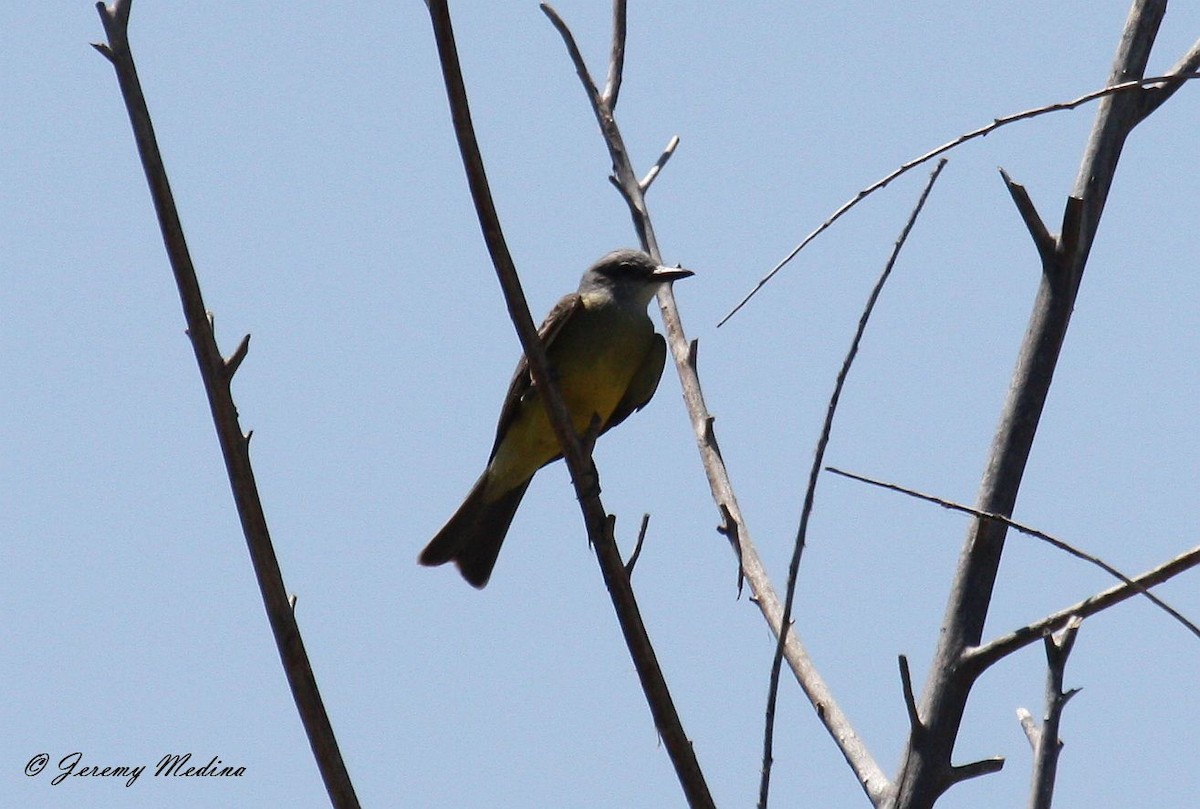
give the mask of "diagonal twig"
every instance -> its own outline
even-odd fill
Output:
[[[678,136],[672,136],[659,158],[639,183],[639,187],[644,194],[647,191],[678,147],[680,140]]]
[[[806,236],[781,260],[717,323],[718,327],[724,325],[811,242],[866,198],[909,171],[968,142],[985,136],[1004,126],[1050,113],[1075,109],[1081,105],[1119,93],[1150,88],[1154,91],[1151,104],[1147,104],[1143,117],[1153,111],[1187,80],[1200,78],[1200,43],[1196,44],[1187,57],[1165,75],[1121,82],[1087,93],[1069,101],[1055,103],[1000,117],[987,124],[965,133],[905,163],[884,177],[865,187],[831,214],[824,222]]]
[[[1092,564],[1136,590],[1193,634],[1200,638],[1200,628],[1176,610],[1126,575],[1100,558],[1079,549],[1053,536],[999,514],[986,512],[961,504],[896,484],[878,480],[832,467],[826,467],[827,471],[837,475],[935,504],[946,509],[970,515],[983,520],[997,521],[1026,535],[1040,540],[1077,558]]]
[[[248,454],[249,434],[243,435],[230,387],[232,378],[248,351],[248,336],[244,338],[228,360],[222,358],[200,290],[136,68],[127,35],[131,0],[118,0],[109,8],[102,2],[96,4],[108,41],[94,46],[114,66],[183,307],[189,337],[203,381],[240,521],[277,649],[305,731],[332,804],[340,809],[355,808],[359,805],[311,667],[273,547]]]
[[[626,575],[631,578],[635,567],[641,553],[646,535],[650,518],[649,512],[643,514],[639,530],[634,549],[629,559],[625,565]]]

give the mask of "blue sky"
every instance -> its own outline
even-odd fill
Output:
[[[563,468],[545,469],[530,488],[488,589],[477,593],[448,569],[419,569],[414,558],[470,487],[488,453],[500,400],[519,351],[466,193],[423,3],[178,4],[138,0],[130,35],[203,290],[225,352],[254,335],[233,387],[287,586],[360,800],[369,806],[658,807],[684,803],[625,652]],[[86,44],[103,37],[91,3],[19,4],[7,12],[0,252],[6,273],[2,543],[0,803],[30,807],[328,805],[283,677],[238,526],[203,393],[112,68]],[[1103,85],[1128,8],[1115,0],[1052,3],[631,4],[627,72],[617,118],[642,171],[676,133],[683,143],[648,198],[665,259],[697,271],[676,292],[727,463],[758,549],[781,591],[808,467],[834,378],[869,290],[927,175],[922,169],[889,186],[824,235],[724,328],[714,324],[796,242],[859,189],[914,156],[1000,115],[1076,96]],[[1131,136],[1099,233],[1015,516],[1137,573],[1194,544],[1200,386],[1195,186],[1200,96],[1187,86]],[[1056,228],[1096,109],[1092,106],[1010,127],[954,152],[880,302],[841,404],[828,461],[966,503],[972,500],[1038,280],[1037,255],[995,171],[1004,166]],[[756,794],[771,638],[755,606],[737,597],[735,560],[722,537],[671,370],[654,401],[596,448],[605,501],[627,550],[643,511],[654,516],[633,584],[681,713],[719,806],[750,805]],[[606,180],[609,161],[561,41],[533,2],[452,6],[475,121],[508,240],[537,320],[599,254],[636,241],[625,208]],[[894,772],[907,728],[895,661],[904,652],[923,683],[966,520],[936,508],[828,476],[821,481],[797,598],[797,630],[885,772]],[[1188,806],[1200,786],[1196,640],[1146,603],[1129,603],[1084,623],[1066,678],[1082,691],[1067,709],[1059,806]],[[1030,754],[1013,711],[1041,712],[1044,660],[1035,646],[985,674],[969,706],[956,758],[1008,757],[1003,773],[956,787],[939,807],[1001,807],[1024,803]],[[792,681],[784,678],[772,782],[777,805],[865,806],[863,795]],[[1010,540],[986,634],[1000,634],[1109,586],[1106,576],[1031,540]],[[247,767],[244,778],[206,781],[26,778],[28,759],[81,751],[85,765],[153,764],[170,752]],[[608,51],[609,4],[566,0],[557,4],[597,74]],[[1149,72],[1165,72],[1200,33],[1200,8],[1180,2],[1168,11]],[[1200,617],[1193,575],[1160,591],[1191,618]]]

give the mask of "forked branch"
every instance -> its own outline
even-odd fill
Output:
[[[1127,136],[1142,119],[1143,76],[1166,6],[1165,0],[1134,0],[1077,177],[1064,211],[1062,232],[1057,240],[1054,262],[1042,262],[1042,278],[1005,403],[985,467],[977,502],[979,512],[1011,516],[1072,314],[1078,289]],[[954,781],[952,756],[967,701],[979,669],[961,665],[966,652],[979,643],[999,568],[1007,530],[1004,523],[976,517],[968,531],[950,593],[936,651],[920,704],[920,713],[930,732],[910,736],[896,781],[895,809],[928,809]]]
[[[1063,690],[1066,663],[1074,645],[1082,620],[1079,616],[1073,616],[1061,633],[1046,636],[1044,642],[1047,660],[1047,675],[1044,719],[1041,727],[1032,732],[1029,723],[1023,722],[1034,750],[1034,765],[1032,771],[1032,785],[1029,805],[1031,809],[1051,809],[1058,762],[1063,743],[1059,731],[1064,710],[1068,701],[1077,693],[1079,689]]]

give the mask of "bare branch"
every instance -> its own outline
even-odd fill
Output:
[[[207,395],[238,514],[274,638],[296,706],[332,804],[340,809],[359,805],[313,674],[272,544],[249,456],[249,433],[244,438],[230,388],[230,378],[248,349],[248,338],[244,338],[228,363],[223,359],[200,290],[136,68],[127,35],[131,0],[117,0],[112,7],[96,4],[109,44],[95,47],[114,66],[182,304],[189,336]]]
[[[825,468],[832,473],[938,505],[946,509],[968,514],[982,520],[995,521],[1026,535],[1040,540],[1075,557],[1094,565],[1138,591],[1144,596],[1195,635],[1200,638],[1200,628],[1176,610],[1123,573],[1094,555],[1085,552],[1053,536],[999,514],[989,513],[898,485],[877,480],[831,467]]]
[[[797,256],[806,246],[864,199],[909,171],[968,142],[985,136],[1004,126],[1050,113],[1074,109],[1082,105],[1120,93],[1140,90],[1149,86],[1163,85],[1154,92],[1165,94],[1160,101],[1156,95],[1154,105],[1143,116],[1148,115],[1185,81],[1200,77],[1196,69],[1200,64],[1199,42],[1177,68],[1162,76],[1124,81],[1085,94],[1070,101],[1055,103],[996,118],[990,123],[963,134],[905,163],[889,174],[864,188],[835,211],[819,226],[807,235],[754,286],[718,323],[718,327],[723,325],[742,308],[781,270]]]
[[[984,469],[977,504],[979,512],[1011,516],[1071,317],[1080,283],[1126,139],[1139,120],[1141,80],[1166,7],[1166,0],[1134,0],[1106,85],[1108,89],[1126,84],[1131,92],[1109,91],[1100,104],[1071,195],[1079,200],[1077,216],[1069,203],[1054,265],[1044,268],[1008,394]],[[986,621],[1008,527],[996,520],[974,518],[962,548],[920,707],[930,733],[909,738],[896,784],[896,809],[925,809],[932,806],[953,781],[952,755],[970,692],[980,669],[962,665],[965,651],[978,644]]]
[[[1046,706],[1042,727],[1037,731],[1032,776],[1032,786],[1029,805],[1032,809],[1050,809],[1056,777],[1058,759],[1063,745],[1059,732],[1063,711],[1069,699],[1077,692],[1076,688],[1064,693],[1062,688],[1065,675],[1065,667],[1082,622],[1080,616],[1073,616],[1059,635],[1049,635],[1044,639],[1048,666],[1045,698]]]
[[[647,531],[650,518],[650,513],[644,513],[642,519],[634,550],[625,566],[626,575],[631,578],[637,561],[642,550]]]
[[[590,99],[595,103],[603,101],[599,91],[588,70],[581,52],[569,28],[555,9],[548,3],[541,3],[539,6],[563,39],[571,59]],[[614,83],[610,84],[611,88],[619,88],[620,80],[619,75]]]
[[[984,759],[965,765],[958,765],[950,768],[949,777],[949,783],[953,784],[985,775],[1001,772],[1005,762],[1004,757],[993,757],[988,759]]]
[[[661,257],[645,204],[644,195],[633,172],[632,163],[620,132],[615,121],[613,108],[597,89],[576,42],[568,26],[549,4],[543,2],[540,7],[562,37],[578,74],[611,156],[613,172],[610,180],[625,200],[630,210],[633,223],[643,249],[660,262]],[[666,325],[668,343],[672,344],[672,319],[663,300],[674,300],[671,285],[662,287],[658,297]],[[619,73],[614,74],[618,66],[614,62],[610,67],[610,86],[619,86],[621,79]],[[677,312],[674,319],[678,326]]]
[[[1057,248],[1057,241],[1054,236],[1050,234],[1037,211],[1025,187],[1013,181],[1006,171],[1001,167],[1000,173],[1009,192],[1032,237],[1044,265],[1054,261]]]
[[[1004,657],[1036,641],[1048,633],[1061,628],[1074,616],[1085,618],[1100,612],[1193,568],[1200,566],[1200,546],[1197,546],[1154,568],[1134,578],[1132,585],[1124,584],[1117,585],[985,644],[967,650],[963,655],[962,664],[966,669],[982,671]]]
[[[656,178],[678,147],[680,140],[678,136],[672,136],[659,158],[639,183],[639,187],[643,193],[647,191]]]
[[[910,732],[915,733],[923,732],[924,728],[920,718],[913,687],[911,673],[906,655],[899,655],[898,660],[902,686],[902,692],[907,713],[909,718]]]
[[[229,359],[225,361],[224,370],[226,377],[231,378],[235,375],[241,364],[247,355],[250,339],[250,335],[246,334],[241,341]]]
[[[566,460],[603,576],[657,729],[662,738],[691,807],[712,807],[713,802],[689,740],[686,736],[649,638],[613,535],[613,521],[608,519],[599,497],[599,489],[591,459],[574,429],[556,381],[552,376],[500,226],[472,124],[446,0],[431,0],[429,7],[456,134],[478,218],[512,318]],[[582,80],[592,83],[580,56],[577,63]],[[565,24],[559,29],[571,47],[575,43]],[[556,16],[548,6],[542,5],[553,20]]]
[[[790,628],[799,566],[805,545],[808,524],[815,500],[815,491],[841,393],[857,353],[874,307],[906,241],[935,183],[947,162],[942,159],[935,168],[894,245],[893,250],[867,300],[849,350],[839,371],[829,403],[810,471],[788,575],[783,615],[785,634]],[[769,754],[773,732],[774,707],[777,697],[785,636],[780,635],[771,669],[766,720],[763,763],[760,787],[760,807],[765,807],[769,784],[771,766]]]
[[[755,549],[738,503],[713,430],[713,418],[706,407],[695,365],[695,344],[687,341],[671,286],[661,288],[658,297],[667,339],[680,378],[682,391],[713,497],[727,529],[724,534],[734,543],[739,565],[739,593],[742,575],[750,583],[753,603],[757,605],[775,636],[786,636],[785,655],[804,692],[873,803],[880,805],[888,791],[888,780],[854,730],[794,632],[782,633],[782,607]],[[563,38],[587,96],[612,160],[613,175],[610,179],[626,201],[642,247],[657,260],[661,259],[644,197],[612,111],[598,93],[569,30],[552,8],[541,6]]]
[[[613,32],[608,76],[603,96],[604,105],[611,111],[615,110],[617,103],[623,75],[627,26],[627,0],[614,0],[613,7]]]

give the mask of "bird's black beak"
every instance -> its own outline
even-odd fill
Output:
[[[658,266],[653,274],[654,280],[663,283],[667,283],[693,276],[695,273],[689,270],[677,267]]]

